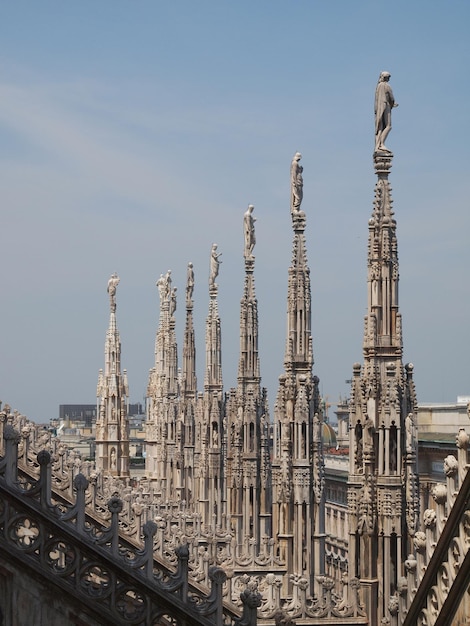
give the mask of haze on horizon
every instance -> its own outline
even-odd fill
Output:
[[[243,289],[243,212],[254,203],[256,219],[255,275],[260,321],[260,356],[263,381],[272,407],[284,358],[287,273],[291,258],[292,232],[289,209],[289,167],[295,151],[302,152],[308,262],[311,272],[315,373],[320,377],[322,394],[333,404],[348,395],[353,362],[362,362],[363,319],[366,309],[367,223],[372,211],[375,177],[372,163],[375,85],[381,70],[388,70],[397,103],[388,144],[395,156],[391,175],[400,261],[400,309],[403,316],[404,362],[413,361],[418,402],[454,402],[458,395],[470,395],[468,350],[470,297],[468,288],[470,207],[468,86],[466,61],[470,56],[469,3],[352,1],[287,3],[280,0],[229,3],[177,1],[171,3],[110,1],[73,3],[28,1],[4,4],[0,10],[3,25],[0,82],[0,138],[3,259],[1,275],[0,399],[38,423],[58,416],[59,404],[94,403],[98,371],[102,367],[109,308],[106,287],[111,273],[118,272],[117,319],[122,341],[122,366],[128,370],[131,402],[143,401],[154,352],[158,315],[157,277],[170,269],[179,294],[176,331],[181,354],[184,323],[184,292],[187,262],[193,261],[196,280],[194,295],[199,389],[203,387],[205,318],[207,314],[210,247],[216,241],[223,260],[218,277],[225,391],[236,385],[239,342],[239,304]]]

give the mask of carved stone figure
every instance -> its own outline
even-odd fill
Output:
[[[313,440],[316,444],[321,442],[321,430],[320,421],[318,413],[314,413],[313,424]]]
[[[186,294],[186,300],[187,304],[191,302],[194,288],[194,278],[193,263],[189,261],[187,271]]]
[[[291,212],[295,211],[299,211],[303,196],[303,175],[302,177],[303,168],[299,162],[302,156],[299,152],[296,152],[291,163]]]
[[[392,90],[389,84],[390,72],[381,72],[376,88],[375,99],[375,152],[391,152],[384,144],[384,143],[392,127],[391,122],[391,109],[399,105],[395,102]]]
[[[444,472],[447,477],[453,476],[457,474],[458,468],[458,462],[455,456],[451,455],[448,455],[444,460]]]
[[[255,232],[255,228],[254,223],[256,219],[252,214],[254,207],[253,205],[249,205],[247,210],[244,214],[244,237],[245,247],[244,254],[245,258],[251,258],[256,241]]]
[[[115,273],[114,272],[108,281],[107,291],[110,297],[110,301],[112,309],[115,310],[116,305],[115,296],[118,283],[119,284],[120,280],[117,274]]]
[[[406,441],[406,453],[412,453],[414,448],[415,434],[415,428],[414,417],[412,413],[409,413],[405,419]]]
[[[156,283],[159,293],[161,303],[162,302],[165,296],[166,290],[166,282],[165,278],[162,273]]]
[[[210,272],[209,283],[210,287],[215,287],[216,285],[215,281],[217,276],[219,272],[219,266],[221,262],[219,259],[222,253],[217,253],[217,244],[213,243],[211,251],[210,266]]]
[[[169,269],[166,274],[164,278],[165,280],[165,296],[167,299],[170,298],[171,292],[171,285],[172,281],[171,276],[171,270]]]
[[[110,466],[112,470],[115,470],[116,468],[116,451],[114,447],[111,449],[110,456]]]
[[[355,451],[355,461],[356,469],[357,473],[363,473],[363,433],[362,424],[358,423],[355,428],[355,444],[356,442]]]
[[[170,298],[170,309],[169,307],[170,316],[173,316],[176,310],[177,303],[176,294],[177,289],[178,288],[174,287],[171,293]]]
[[[119,284],[120,280],[117,274],[113,273],[108,282],[108,285],[107,290],[110,295],[111,296],[115,295],[117,286]]]

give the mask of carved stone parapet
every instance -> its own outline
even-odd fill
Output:
[[[77,492],[77,503],[66,513],[62,512],[63,504],[45,509],[39,507],[32,500],[42,500],[43,471],[50,472],[50,452],[43,452],[40,457],[41,465],[41,477],[38,482],[39,490],[33,484],[26,494],[17,484],[5,491],[6,479],[0,478],[0,502],[9,502],[7,507],[0,507],[0,525],[6,529],[0,541],[0,552],[19,558],[30,568],[34,569],[38,578],[46,581],[51,590],[60,589],[62,594],[68,593],[102,623],[147,623],[147,617],[154,623],[160,623],[158,617],[165,614],[171,623],[212,624],[232,623],[236,615],[230,608],[227,614],[222,604],[221,586],[226,577],[219,569],[211,575],[216,588],[209,598],[188,582],[187,572],[182,574],[180,568],[175,574],[154,560],[153,537],[157,525],[151,521],[144,525],[145,547],[143,551],[124,539],[117,524],[113,529],[107,529],[86,512],[84,494],[88,481],[79,473],[74,481]],[[122,506],[122,500],[113,496],[110,502],[113,522]],[[186,602],[184,589],[189,587],[191,592],[191,602]],[[87,515],[85,530],[82,524]],[[48,501],[52,497],[49,486]],[[103,560],[103,550],[108,553]],[[184,563],[184,554],[180,554],[181,559]]]

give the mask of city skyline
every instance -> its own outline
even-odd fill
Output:
[[[156,279],[170,268],[178,294],[176,334],[181,355],[184,320],[184,292],[187,262],[193,261],[198,387],[203,388],[204,326],[207,310],[210,245],[217,242],[222,262],[218,278],[225,391],[237,384],[239,305],[243,290],[243,214],[251,203],[256,217],[255,278],[260,324],[261,373],[272,408],[283,364],[286,320],[287,272],[291,258],[289,165],[296,150],[302,153],[308,263],[311,269],[314,367],[322,393],[332,403],[348,395],[353,362],[362,361],[363,318],[366,310],[367,225],[373,204],[373,96],[379,73],[388,69],[398,106],[393,115],[393,129],[387,142],[395,157],[390,179],[397,222],[405,361],[413,361],[418,402],[452,402],[470,392],[467,360],[469,295],[464,287],[470,254],[466,241],[468,226],[468,119],[460,103],[469,89],[463,76],[470,45],[465,33],[470,7],[456,2],[451,11],[439,3],[336,3],[333,8],[299,1],[295,11],[284,2],[219,6],[182,2],[171,5],[84,2],[74,7],[55,2],[2,7],[3,22],[12,25],[4,39],[0,88],[0,152],[3,168],[4,259],[2,273],[1,400],[38,422],[57,417],[60,403],[93,403],[108,319],[107,281],[113,272],[118,272],[117,319],[122,341],[122,366],[128,370],[131,402],[142,401],[153,362],[159,303]]]

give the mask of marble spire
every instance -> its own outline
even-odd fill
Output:
[[[171,269],[165,275],[161,274],[156,283],[160,300],[160,313],[155,342],[155,365],[150,371],[147,391],[146,456],[146,471],[157,494],[163,498],[169,498],[175,489],[179,488],[176,458],[178,447],[177,435],[179,382],[178,377],[177,345],[175,331],[176,288],[172,286]]]
[[[181,385],[180,413],[182,421],[181,426],[183,469],[183,479],[184,487],[181,497],[188,503],[192,503],[194,492],[194,473],[196,461],[195,445],[196,441],[197,386],[196,367],[196,355],[195,334],[193,318],[193,294],[195,282],[193,263],[189,262],[187,268],[186,293],[186,317],[184,334]]]
[[[411,536],[415,533],[419,506],[416,463],[417,439],[417,404],[411,364],[403,365],[402,321],[398,306],[399,278],[397,235],[389,175],[392,165],[393,154],[382,144],[387,133],[387,118],[378,124],[383,133],[374,153],[373,160],[377,178],[372,216],[368,224],[368,247],[367,310],[365,318],[363,349],[364,365],[354,364],[350,404],[350,471],[348,493],[350,517],[349,574],[361,579],[367,612],[371,623],[379,623],[388,617],[387,609],[390,598],[396,591],[403,558],[411,551]]]
[[[204,387],[202,398],[198,398],[198,404],[196,412],[196,439],[195,456],[196,460],[195,479],[196,498],[200,504],[200,508],[203,524],[214,527],[221,525],[225,512],[225,474],[223,464],[225,452],[224,406],[222,372],[221,327],[217,301],[218,287],[216,281],[219,271],[221,253],[217,252],[217,244],[212,244],[210,256],[209,289],[209,308],[205,331],[205,364]]]
[[[226,408],[227,420],[227,493],[228,511],[237,546],[244,545],[247,537],[252,538],[259,550],[262,538],[271,535],[271,466],[269,446],[269,414],[266,389],[261,389],[261,382],[258,346],[258,304],[255,291],[254,271],[255,259],[253,252],[256,241],[254,224],[256,219],[253,215],[254,207],[250,204],[243,217],[245,281],[243,294],[240,305],[240,346],[237,388],[230,390]]]
[[[296,152],[291,167],[291,216],[293,232],[292,260],[288,273],[287,314],[287,331],[283,373],[279,379],[279,387],[275,407],[273,470],[273,517],[274,533],[279,539],[280,553],[290,571],[307,579],[310,593],[314,593],[316,576],[324,572],[323,494],[324,464],[321,439],[322,413],[318,388],[319,378],[313,375],[313,351],[312,347],[310,271],[307,260],[305,235],[306,215],[300,208],[303,192],[302,168],[298,165],[301,155]]]
[[[97,392],[96,453],[96,468],[105,474],[120,477],[129,477],[129,429],[127,411],[127,399],[129,394],[126,369],[121,374],[121,344],[116,322],[116,295],[117,287],[120,281],[118,276],[115,272],[109,279],[107,289],[110,300],[110,319],[105,342],[105,369],[99,372]]]

